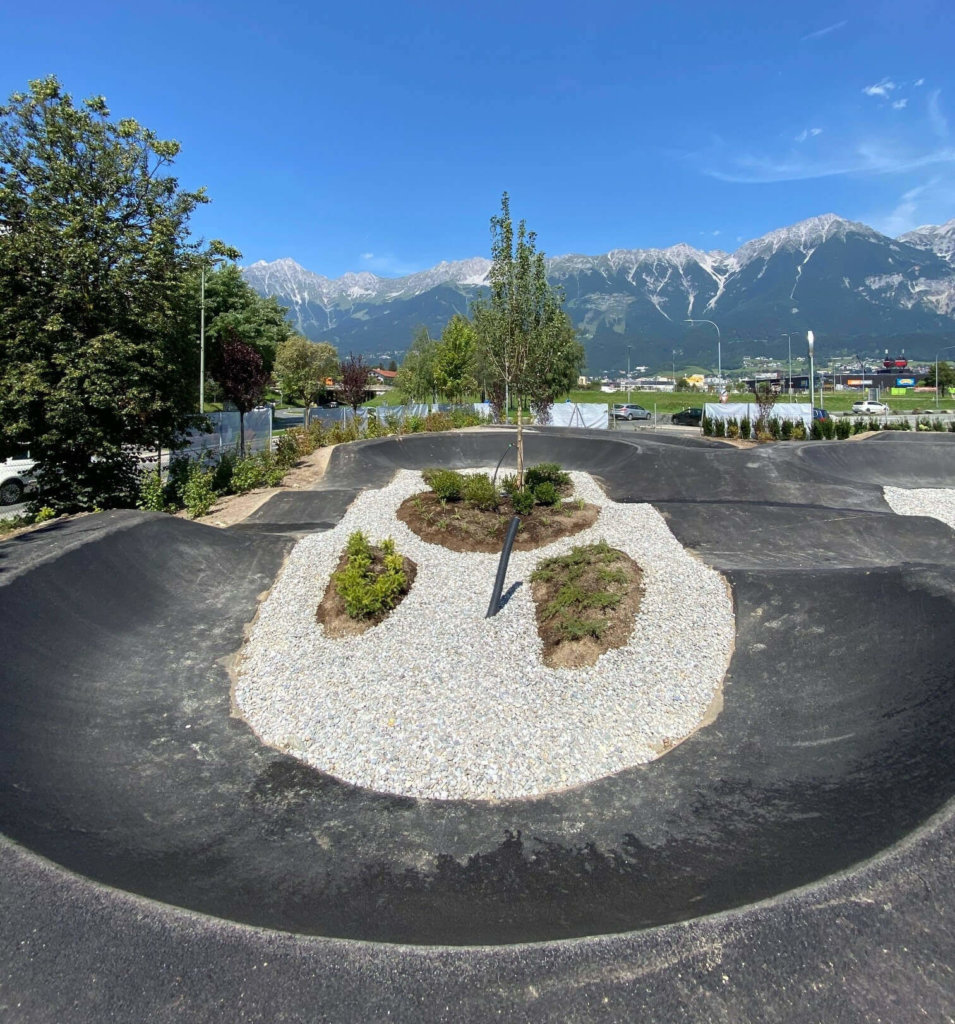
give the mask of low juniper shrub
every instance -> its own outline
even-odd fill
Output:
[[[511,501],[514,512],[518,515],[528,515],[532,510],[537,502],[534,492],[526,488],[523,490],[516,491],[511,494]]]
[[[390,538],[382,541],[377,551],[372,546],[361,531],[357,531],[349,537],[346,548],[347,561],[345,567],[333,575],[333,582],[344,603],[348,616],[357,619],[371,618],[390,610],[397,605],[408,589],[407,577],[403,568],[403,557],[395,552],[394,541]]]

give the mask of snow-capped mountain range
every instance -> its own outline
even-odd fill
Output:
[[[669,365],[675,345],[681,348],[682,363],[695,362],[712,348],[712,337],[684,321],[691,318],[718,321],[724,346],[724,365],[732,365],[744,355],[781,353],[786,347],[785,335],[813,329],[822,351],[871,350],[908,345],[911,353],[935,351],[942,339],[955,343],[955,219],[941,226],[925,226],[893,239],[865,225],[828,214],[770,232],[739,247],[735,252],[703,251],[682,243],[665,249],[616,249],[598,256],[571,254],[548,259],[548,277],[564,290],[569,311],[587,347],[590,368],[616,365],[629,344],[634,362]],[[256,263],[244,269],[245,278],[259,293],[277,295],[299,330],[314,340],[331,340],[340,350],[375,354],[403,352],[420,324],[436,335],[454,312],[464,313],[486,282],[491,260],[474,256],[400,278],[383,278],[367,272],[349,273],[334,280],[312,273],[289,258]]]

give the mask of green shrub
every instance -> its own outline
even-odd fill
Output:
[[[792,425],[792,440],[806,440],[807,436],[805,425],[801,422],[794,422]]]
[[[457,501],[461,499],[466,485],[466,479],[461,473],[448,469],[425,470],[422,475],[425,482],[442,502]]]
[[[488,511],[496,510],[500,504],[500,497],[488,474],[484,473],[464,476],[463,497],[477,508]]]
[[[408,590],[407,577],[403,568],[403,557],[395,552],[394,543],[390,537],[382,542],[377,553],[379,565],[375,566],[375,551],[362,533],[358,531],[350,535],[346,548],[347,561],[345,567],[333,575],[332,580],[345,605],[347,614],[354,619],[367,619],[391,610]]]
[[[506,474],[502,479],[500,487],[503,493],[510,496],[518,490],[517,474]]]
[[[213,487],[213,471],[203,468],[200,462],[195,461],[190,464],[190,468],[183,492],[183,503],[191,518],[195,519],[207,514],[215,503],[218,497]]]
[[[739,436],[744,439],[750,439],[752,434],[752,424],[750,416],[745,416],[740,419],[739,426]]]
[[[835,438],[836,434],[836,430],[835,421],[830,418],[819,421],[822,434],[824,438],[830,440]]]
[[[777,441],[781,439],[782,435],[782,427],[781,422],[778,417],[774,417],[769,420],[769,431],[772,438]]]
[[[525,486],[534,489],[541,483],[550,481],[556,488],[567,486],[570,482],[570,475],[561,469],[560,465],[555,463],[541,463],[527,469],[525,473]]]
[[[720,417],[714,417],[712,423],[712,435],[715,437],[726,437],[726,421]]]
[[[792,420],[786,419],[780,422],[780,436],[782,440],[791,440],[793,436],[793,429],[794,425]]]
[[[858,434],[864,432],[868,429],[867,422],[861,419],[857,419],[852,422],[852,434]]]
[[[740,427],[739,423],[735,418],[731,418],[726,423],[726,436],[729,438],[739,438],[740,434]]]
[[[51,520],[57,517],[57,512],[49,506],[42,506],[35,514],[33,518],[34,522],[38,524]]]
[[[931,420],[931,427],[932,431],[938,432],[942,432],[946,430],[944,423],[941,418],[936,417]]]
[[[414,433],[425,431],[425,419],[418,415],[414,414],[407,417],[405,423],[405,429],[407,433]]]
[[[561,496],[557,488],[551,480],[543,480],[532,489],[536,502],[541,505],[546,506],[558,506],[561,502]]]
[[[537,500],[535,494],[530,490],[525,488],[524,490],[516,491],[511,494],[511,500],[514,511],[517,515],[525,515],[529,514],[535,505]]]
[[[848,419],[842,418],[836,421],[835,429],[837,438],[841,439],[845,439],[849,437],[852,427],[852,425]]]
[[[701,420],[701,425],[702,433],[706,436],[711,436],[713,433],[713,420],[708,416],[703,416]]]
[[[426,417],[424,423],[424,429],[429,432],[435,432],[451,430],[454,425],[450,417],[447,413],[439,412],[431,412]]]
[[[192,462],[186,455],[176,454],[171,458],[168,466],[165,493],[167,505],[176,508],[184,508],[184,491],[190,472]]]
[[[472,410],[454,410],[449,414],[453,428],[458,429],[466,427],[482,425],[484,421],[480,414]]]
[[[292,467],[298,460],[300,456],[298,442],[296,436],[287,432],[279,436],[275,449],[274,456],[278,463],[287,469]]]
[[[329,444],[329,432],[321,419],[314,419],[309,424],[307,431],[307,449],[302,452],[303,455]]]
[[[220,494],[232,493],[232,477],[237,458],[235,451],[223,451],[213,470],[212,486]]]
[[[338,444],[357,440],[361,437],[359,424],[356,418],[353,418],[346,423],[336,422],[329,427],[325,434],[327,444]]]
[[[148,511],[163,512],[167,510],[165,487],[160,474],[152,470],[143,474],[140,484],[139,498],[137,502],[137,507]]]
[[[874,417],[870,417],[867,423],[866,430],[873,431],[877,431],[881,430],[883,425],[881,420]]]
[[[265,483],[265,468],[260,460],[254,456],[247,456],[236,461],[233,468],[230,487],[235,494],[242,494],[261,486]]]

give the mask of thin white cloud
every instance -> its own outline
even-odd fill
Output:
[[[946,220],[955,200],[955,179],[937,174],[927,181],[906,190],[889,210],[873,211],[862,216],[862,220],[887,235],[896,236],[928,223],[940,223]]]
[[[797,135],[794,139],[797,143],[805,142],[808,138],[817,136],[824,131],[820,128],[808,128],[810,129],[805,129]]]
[[[890,92],[897,88],[896,84],[887,78],[883,78],[879,83],[864,87],[861,91],[866,95],[876,97],[888,98]]]
[[[913,84],[914,87],[919,87],[923,86],[925,82],[925,78],[918,78]]]
[[[375,273],[387,276],[405,276],[416,272],[420,267],[410,264],[391,254],[377,254],[370,252],[360,254],[360,258],[367,268]]]
[[[801,37],[801,41],[805,41],[820,38],[840,29],[849,23],[846,19],[841,21],[834,23],[823,28],[809,33]]]
[[[928,117],[933,130],[939,138],[944,139],[948,137],[949,133],[949,129],[947,120],[941,110],[939,100],[940,90],[936,89],[929,94],[927,106]]]
[[[902,98],[898,100],[893,102],[892,105],[893,109],[903,109],[907,106],[908,100],[907,98]]]
[[[787,159],[748,155],[737,158],[735,169],[709,168],[703,172],[711,177],[728,182],[750,184],[762,184],[788,181],[809,180],[855,174],[894,174],[944,164],[955,164],[955,148],[949,147],[922,154],[902,153],[891,148],[887,149],[877,142],[858,145],[854,152],[831,158],[811,159],[793,155]]]

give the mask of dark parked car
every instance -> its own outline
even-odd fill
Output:
[[[672,415],[671,422],[677,425],[694,426],[699,427],[701,424],[703,412],[702,408],[688,408]]]
[[[829,420],[831,417],[828,411],[822,408],[814,407],[813,410],[813,418],[816,420]]]
[[[652,414],[640,404],[615,404],[613,407],[613,417],[616,419],[624,419],[628,420],[641,419],[649,420]]]

